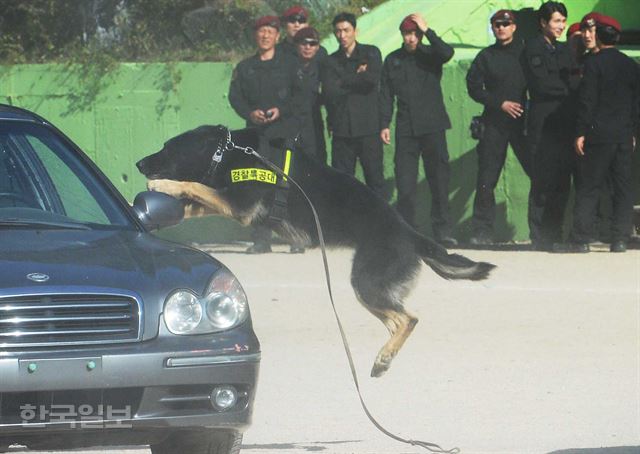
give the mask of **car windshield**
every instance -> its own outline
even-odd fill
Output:
[[[113,196],[75,151],[51,130],[42,125],[13,121],[8,121],[0,124],[0,229],[14,228],[63,229],[128,229],[135,228]]]

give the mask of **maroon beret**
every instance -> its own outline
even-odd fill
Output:
[[[581,24],[578,22],[574,23],[568,28],[567,34],[567,37],[571,37],[574,34],[580,31],[581,27]]]
[[[319,41],[320,39],[319,34],[315,28],[311,27],[306,27],[299,30],[295,35],[293,39],[295,43],[301,43],[307,41]]]
[[[399,27],[399,28],[401,32],[420,31],[417,26],[416,22],[411,19],[411,15],[409,15],[404,18],[401,23]]]
[[[596,12],[590,12],[583,17],[580,23],[581,30],[582,29],[589,27],[595,26],[599,19],[602,15],[600,13]]]
[[[599,15],[601,16],[597,20],[596,18],[597,25],[602,26],[608,26],[613,28],[619,33],[621,33],[621,26],[619,22],[614,18],[610,16],[603,15]]]
[[[309,17],[308,11],[303,7],[298,5],[291,7],[285,11],[282,15],[282,17],[286,19],[286,18],[294,16],[302,16],[306,19],[310,18]]]
[[[516,21],[514,12],[510,10],[505,9],[501,9],[492,15],[490,21],[492,23],[498,21],[506,21],[515,23]]]
[[[255,22],[254,26],[254,30],[258,30],[260,28],[264,26],[269,26],[277,29],[278,31],[280,28],[280,19],[276,16],[265,16],[258,18]]]

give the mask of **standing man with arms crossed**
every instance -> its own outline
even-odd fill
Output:
[[[529,200],[529,223],[531,240],[534,249],[550,251],[554,243],[562,242],[562,230],[565,210],[571,184],[571,178],[575,165],[575,158],[572,149],[572,138],[575,120],[575,107],[569,96],[572,61],[571,51],[565,43],[559,41],[566,27],[567,11],[563,3],[552,1],[547,1],[541,5],[538,11],[540,34],[527,42],[522,61],[530,98],[530,107],[527,123],[527,144],[532,162],[532,185]]]
[[[378,101],[382,60],[378,47],[357,43],[356,38],[356,17],[350,13],[340,13],[333,20],[334,34],[339,44],[339,49],[328,57],[322,66],[321,73],[322,88],[328,115],[328,126],[332,136],[332,165],[335,169],[354,176],[357,158],[363,167],[366,184],[382,198],[384,186],[382,144],[379,135],[379,118]]]
[[[402,47],[388,55],[384,62],[380,100],[381,112],[380,137],[385,144],[390,144],[390,128],[395,100],[397,100],[397,111],[395,131],[395,170],[398,193],[398,211],[410,225],[415,226],[416,193],[419,160],[422,156],[426,178],[430,187],[432,198],[431,220],[434,238],[445,247],[454,247],[458,243],[451,235],[451,224],[449,212],[449,158],[446,140],[446,130],[452,127],[445,108],[441,88],[442,66],[453,57],[454,49],[443,41],[426,23],[423,17],[416,13],[406,17],[399,26],[403,41]],[[421,44],[423,36],[427,37],[430,45]]]
[[[477,146],[478,160],[478,171],[472,221],[473,235],[470,239],[470,244],[477,246],[485,246],[493,243],[493,225],[495,218],[495,200],[494,191],[505,161],[509,143],[528,177],[531,171],[529,157],[524,140],[524,130],[523,117],[526,92],[526,80],[520,62],[524,46],[522,42],[514,40],[514,34],[516,30],[515,15],[511,10],[500,10],[491,17],[491,27],[496,40],[495,44],[484,49],[476,56],[466,76],[468,92],[472,99],[484,105],[482,120],[484,127],[484,133]]]
[[[601,187],[610,175],[614,194],[610,252],[625,252],[632,227],[633,205],[632,166],[632,153],[636,143],[635,135],[640,121],[640,72],[638,64],[615,48],[620,36],[621,30],[619,22],[613,18],[602,15],[596,18],[596,32],[598,52],[585,61],[583,78],[579,90],[579,106],[575,144],[581,181],[576,196],[573,228],[568,252],[589,252],[588,242],[594,221]]]
[[[257,54],[242,61],[235,68],[229,91],[229,101],[236,113],[246,121],[246,126],[256,128],[263,139],[288,138],[296,135],[292,107],[292,94],[295,66],[295,60],[284,53],[276,51],[275,47],[279,37],[279,19],[274,16],[264,16],[257,20],[254,27],[256,44],[258,49]],[[271,229],[266,225],[268,214],[264,214],[265,225],[253,229],[252,233],[253,245],[247,249],[247,253],[262,253],[271,252]],[[292,252],[302,252],[305,250],[297,246],[292,246]]]

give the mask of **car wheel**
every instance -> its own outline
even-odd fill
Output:
[[[152,454],[182,454],[186,453],[193,454],[238,454],[240,451],[243,435],[235,431],[180,431],[172,434],[162,442],[158,444],[151,444],[151,450]]]

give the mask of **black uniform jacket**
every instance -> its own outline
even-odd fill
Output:
[[[328,122],[333,135],[337,137],[361,137],[380,133],[379,120],[378,101],[382,60],[378,47],[357,43],[351,56],[348,59],[341,48],[326,58],[321,68],[321,74],[322,88],[328,114]],[[358,66],[367,63],[367,70],[357,74]]]
[[[498,43],[481,50],[473,61],[467,73],[466,80],[468,92],[471,98],[477,102],[484,105],[483,117],[488,120],[500,124],[509,124],[513,119],[501,109],[502,103],[506,101],[517,102],[524,106],[526,95],[526,79],[520,62],[522,53],[525,45],[520,41],[513,41],[505,46]]]
[[[270,60],[262,61],[257,54],[242,61],[235,68],[229,91],[229,102],[237,114],[245,120],[248,127],[257,127],[265,137],[272,138],[278,137],[285,138],[295,136],[297,127],[293,114],[293,88],[297,61],[286,54],[276,50],[274,57]],[[252,111],[259,109],[265,111],[276,106],[280,112],[280,119],[272,123],[258,126],[251,122],[249,115]]]
[[[396,135],[407,136],[416,136],[451,128],[450,120],[445,108],[441,87],[442,66],[454,56],[454,49],[437,36],[433,30],[427,29],[426,36],[431,45],[419,44],[415,52],[410,53],[402,47],[387,56],[384,63],[380,101],[381,117],[380,129],[388,128],[392,120],[394,98],[397,98]]]
[[[297,119],[300,126],[300,139],[305,149],[309,150],[320,151],[320,156],[324,155],[325,144],[324,141],[324,129],[321,108],[322,101],[320,88],[319,67],[320,60],[318,58],[319,54],[316,54],[313,60],[306,65],[299,59],[294,86],[294,115]]]
[[[629,143],[638,126],[639,121],[640,75],[638,64],[615,48],[606,48],[585,60],[584,73],[579,91],[579,104],[576,136],[586,136],[587,142],[596,143]]]
[[[528,41],[523,54],[522,63],[528,86],[529,94],[533,101],[557,101],[569,95],[569,82],[572,66],[572,59],[570,49],[565,43],[559,42],[549,44],[541,33],[534,38]]]
[[[527,41],[522,58],[522,66],[525,74],[531,105],[528,115],[528,122],[531,133],[531,137],[539,139],[543,128],[549,128],[563,135],[573,136],[575,127],[576,107],[576,96],[571,96],[570,87],[571,72],[574,65],[570,49],[565,43],[557,42],[550,44],[541,33],[534,38]]]

